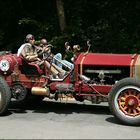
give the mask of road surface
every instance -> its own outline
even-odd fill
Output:
[[[8,113],[4,116],[0,117],[0,139],[125,139],[140,139],[140,127],[128,126],[123,125],[118,122],[111,114],[108,107],[108,104],[93,105],[88,102],[81,103],[77,102],[69,101],[63,101],[62,103],[58,102],[53,102],[44,100],[42,103],[29,103],[25,105],[23,104],[17,104],[13,101],[10,105]]]

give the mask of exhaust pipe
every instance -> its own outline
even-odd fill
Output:
[[[34,86],[31,90],[31,93],[34,95],[39,95],[48,96],[50,93],[49,88],[35,87]]]

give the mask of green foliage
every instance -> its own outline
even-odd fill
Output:
[[[140,0],[116,0],[118,1],[110,0],[101,0],[103,1],[95,0],[64,0],[64,4],[66,23],[66,29],[64,34],[61,33],[60,28],[58,23],[58,19],[56,7],[56,0],[43,0],[37,1],[29,0],[31,1],[23,0],[17,0],[13,1],[9,0],[0,0],[0,20],[1,18],[0,27],[0,46],[1,50],[11,50],[15,52],[24,41],[26,34],[30,33],[34,34],[36,39],[38,40],[45,37],[54,46],[54,52],[59,52],[64,53],[64,44],[67,40],[71,45],[78,44],[81,46],[83,52],[87,50],[86,40],[90,39],[92,44],[91,51],[96,52],[124,53],[140,53],[140,19],[139,21],[140,13]]]
[[[63,54],[64,52],[65,54],[65,47],[64,46],[66,38],[63,36],[55,36],[57,37],[53,37],[52,40],[49,41],[49,43],[53,45],[52,52],[54,54],[58,53],[59,52]]]

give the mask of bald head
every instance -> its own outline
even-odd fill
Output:
[[[48,43],[46,39],[41,39],[40,43],[44,45],[47,45]]]

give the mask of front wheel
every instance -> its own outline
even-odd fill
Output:
[[[11,99],[11,93],[10,88],[4,79],[0,77],[0,115],[4,115],[8,109],[9,104]]]
[[[109,106],[111,111],[114,115],[117,118],[123,123],[129,125],[140,125],[140,80],[139,80],[132,78],[126,78],[121,80],[116,84],[114,85],[109,95]]]

